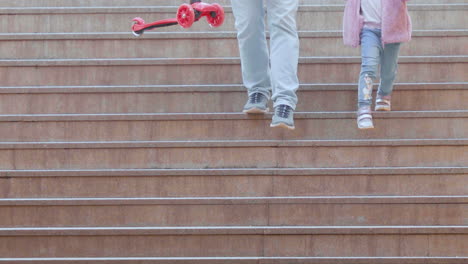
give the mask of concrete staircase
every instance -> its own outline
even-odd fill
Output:
[[[188,31],[173,27],[145,33],[141,38],[134,38],[129,31],[132,17],[141,16],[149,21],[173,16],[181,0],[0,0],[0,229],[0,263],[205,264],[468,264],[468,4],[466,0],[412,0],[410,8],[414,23],[414,41],[403,46],[398,82],[394,91],[394,112],[375,114],[377,129],[367,132],[357,131],[355,123],[356,83],[360,62],[358,50],[343,47],[340,32],[343,0],[302,0],[299,15],[301,54],[299,70],[301,85],[295,132],[269,129],[270,116],[249,117],[239,113],[247,95],[241,86],[240,65],[229,0],[217,1],[227,6],[226,25],[214,30],[201,21]]]

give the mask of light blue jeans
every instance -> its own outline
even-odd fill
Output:
[[[249,94],[260,92],[270,98],[272,90],[273,95],[272,98],[275,107],[282,104],[288,105],[294,109],[296,108],[297,100],[296,92],[299,86],[297,74],[299,51],[299,41],[296,23],[296,18],[298,7],[298,0],[266,0],[266,7],[263,0],[231,0],[235,23],[238,34],[238,40],[240,52],[243,82]],[[270,35],[270,55],[269,52],[266,38],[265,17],[265,11],[267,12],[268,24]]]
[[[391,95],[393,88],[394,81],[396,76],[398,63],[398,56],[401,43],[386,44],[383,46],[381,38],[381,29],[376,29],[364,28],[361,33],[361,52],[362,60],[358,91],[358,107],[370,105],[372,104],[372,93],[373,83],[377,78],[378,68],[380,64],[380,84],[377,93],[382,96]]]

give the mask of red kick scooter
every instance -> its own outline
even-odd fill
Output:
[[[191,0],[190,4],[182,4],[178,9],[177,13],[176,18],[157,21],[147,24],[145,22],[142,18],[137,17],[133,19],[134,23],[132,27],[133,34],[136,36],[141,36],[145,30],[149,30],[160,27],[165,27],[175,25],[180,25],[184,28],[188,28],[192,26],[194,22],[198,21],[201,17],[206,17],[208,22],[210,26],[214,27],[218,27],[222,25],[224,21],[225,17],[224,8],[220,5],[215,3],[213,4],[209,4],[201,2],[201,0]]]

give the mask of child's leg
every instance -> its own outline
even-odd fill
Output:
[[[361,71],[359,79],[358,94],[358,101],[357,124],[359,129],[369,129],[374,128],[370,107],[372,103],[372,94],[373,82],[375,81],[378,67],[380,63],[380,56],[382,51],[380,30],[368,29],[364,28],[361,34],[361,54],[362,58]]]
[[[382,46],[381,41],[380,30],[377,30],[364,28],[361,34],[361,55],[362,59],[361,70],[359,79],[358,92],[358,107],[369,106],[372,104],[372,94],[373,82],[376,80],[378,67],[380,63],[380,59],[382,51]]]
[[[398,57],[401,43],[394,43],[390,44],[386,44],[383,51],[381,66],[381,82],[378,91],[378,96],[387,96],[392,94],[394,81],[396,77],[397,70],[398,64]]]

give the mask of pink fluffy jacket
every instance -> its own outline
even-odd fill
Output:
[[[382,0],[382,40],[383,44],[392,43],[407,42],[411,40],[411,34],[412,30],[411,19],[408,13],[406,2],[409,0]],[[364,19],[362,15],[360,14],[361,0],[345,0],[346,3],[343,20],[343,32],[344,44],[349,46],[356,47],[360,45],[360,33],[363,27]]]

